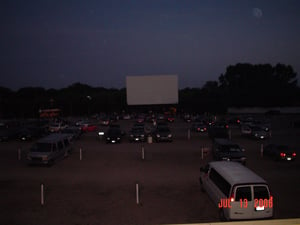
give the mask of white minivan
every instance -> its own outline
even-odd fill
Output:
[[[267,182],[248,168],[237,162],[225,161],[215,161],[209,163],[204,167],[200,167],[200,177],[199,179],[202,190],[207,192],[214,203],[219,209],[220,219],[223,220],[241,220],[254,219],[273,218],[273,198],[270,192]]]
[[[30,150],[27,155],[28,164],[32,165],[36,164],[43,165],[50,165],[54,164],[57,160],[61,159],[67,156],[71,153],[73,148],[70,140],[71,136],[68,134],[54,133],[40,139],[30,148]]]

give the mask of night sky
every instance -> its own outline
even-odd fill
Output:
[[[225,73],[227,66],[239,63],[250,63],[254,64],[269,63],[273,65],[280,63],[291,65],[298,74],[300,73],[300,1],[296,0],[183,0],[156,0],[84,1],[63,1],[53,0],[21,1],[7,0],[0,3],[1,32],[0,37],[0,85],[16,90],[22,87],[62,88],[78,82],[96,87],[117,88],[125,87],[125,79],[127,75],[142,75],[179,74],[179,88],[192,87],[201,87],[209,80],[217,80],[221,73]]]

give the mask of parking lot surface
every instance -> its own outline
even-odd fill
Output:
[[[202,154],[202,149],[211,149],[211,141],[206,134],[190,133],[189,139],[189,124],[178,119],[170,125],[175,140],[171,143],[129,143],[126,135],[121,144],[107,144],[97,136],[96,132],[85,133],[80,140],[75,141],[73,154],[50,167],[30,166],[26,164],[26,152],[33,143],[14,141],[0,143],[0,224],[66,224],[107,224],[142,224],[199,223],[219,221],[218,210],[212,203],[207,194],[200,191],[199,179],[199,168],[212,159],[210,152]],[[247,162],[246,166],[253,170],[269,183],[274,199],[274,218],[297,218],[300,214],[300,181],[299,177],[300,167],[299,159],[293,162],[277,162],[261,157],[261,145],[274,140],[289,144],[297,149],[299,158],[300,140],[300,129],[290,127],[290,117],[273,117],[272,122],[272,139],[262,141],[245,138],[241,136],[238,127],[231,127],[231,138],[246,150]],[[122,128],[128,133],[133,121],[119,121]],[[44,184],[44,205],[41,205],[41,184]],[[22,159],[18,161],[18,149],[21,149]],[[137,183],[139,188],[139,195],[137,200],[136,191]],[[142,160],[142,148],[145,154]],[[83,155],[80,161],[80,150]]]

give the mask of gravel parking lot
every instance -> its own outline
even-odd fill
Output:
[[[87,224],[91,225],[96,224],[156,224],[179,223],[194,223],[219,221],[218,210],[212,203],[207,194],[201,192],[198,180],[200,166],[211,160],[211,154],[206,154],[201,160],[201,147],[211,148],[211,141],[206,134],[199,134],[191,133],[191,137],[188,141],[188,129],[190,125],[178,119],[170,125],[175,140],[171,143],[144,143],[145,159],[142,161],[142,143],[129,143],[126,136],[121,144],[107,144],[98,138],[96,132],[84,134],[81,139],[74,143],[74,152],[67,158],[50,167],[28,166],[24,160],[27,150],[32,144],[15,141],[0,144],[0,224],[33,224],[68,224],[72,225]],[[247,159],[247,166],[268,181],[274,198],[274,204],[275,218],[297,218],[300,214],[300,181],[299,177],[300,167],[299,159],[294,162],[277,162],[260,157],[260,146],[268,141],[260,141],[248,139],[241,136],[238,128],[231,128],[232,139],[246,149]],[[297,148],[299,157],[300,142],[299,138],[300,129],[290,127],[290,118],[284,117],[275,117],[272,122],[272,140],[280,140]],[[40,188],[42,182],[45,188],[45,204],[41,207],[40,198]],[[121,127],[128,131],[134,121],[120,121]],[[139,204],[136,203],[136,184],[139,184]],[[18,148],[22,149],[22,160],[18,161]],[[78,156],[82,148],[82,161]]]

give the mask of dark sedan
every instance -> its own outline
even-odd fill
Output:
[[[162,126],[164,127],[159,127],[155,130],[153,135],[156,142],[158,142],[165,141],[172,142],[173,138],[172,134],[169,128],[170,127]]]
[[[146,141],[146,137],[145,133],[144,128],[136,127],[134,127],[130,130],[129,135],[129,141],[132,142],[142,142]]]
[[[120,143],[122,139],[122,132],[120,128],[116,127],[110,127],[107,131],[105,135],[105,136],[106,143]]]
[[[277,161],[281,160],[284,161],[292,161],[296,159],[296,153],[295,149],[292,148],[287,145],[275,144],[270,144],[266,146],[265,146],[263,151],[263,155],[266,156],[267,156]]]

